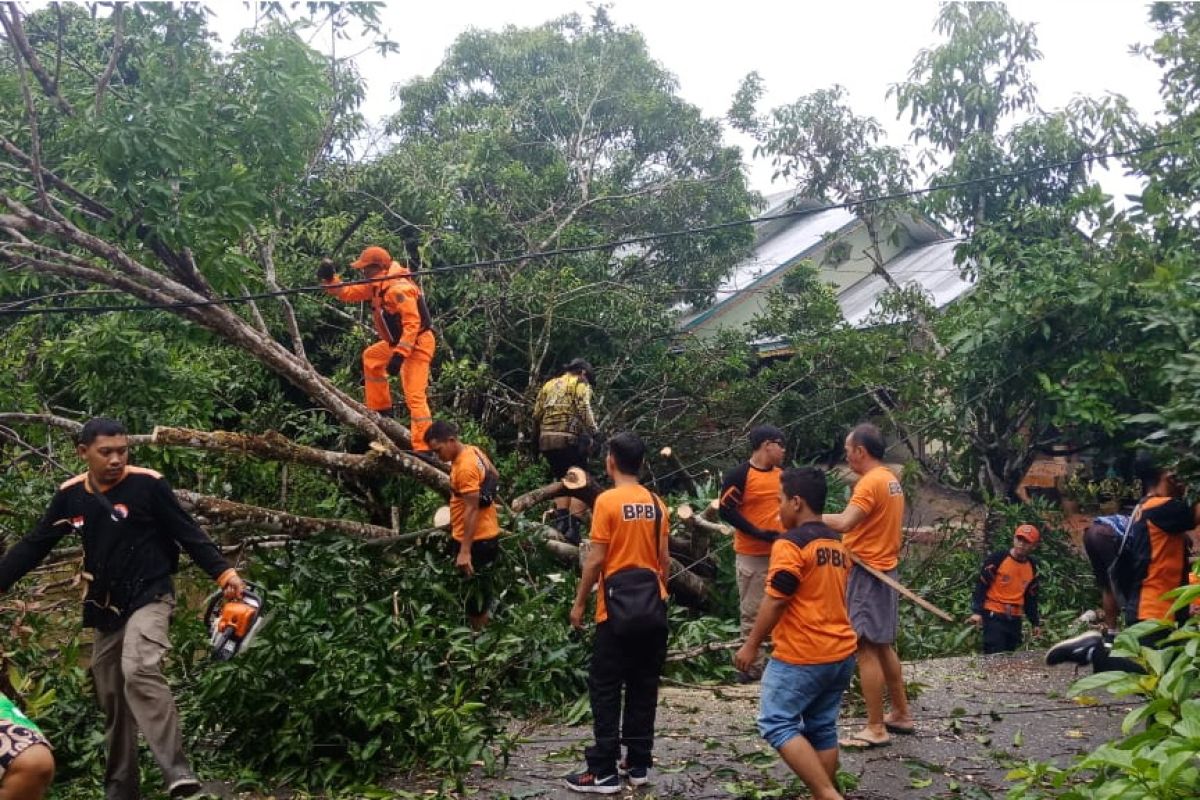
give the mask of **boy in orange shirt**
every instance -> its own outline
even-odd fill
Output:
[[[665,602],[669,566],[667,510],[661,500],[638,482],[646,447],[634,433],[619,433],[609,440],[605,467],[615,486],[599,495],[593,507],[590,547],[570,614],[570,625],[582,630],[587,601],[593,587],[599,582],[595,615],[596,627],[588,679],[595,743],[585,751],[587,770],[563,779],[570,790],[583,793],[614,794],[622,790],[620,775],[624,775],[636,787],[649,781],[659,680],[666,657],[667,633],[664,611],[660,625],[633,632],[619,633],[609,615],[606,581],[616,585],[618,574],[628,577],[633,569],[646,571],[639,577],[657,578],[657,598]],[[620,762],[620,743],[626,744],[626,758]]]
[[[488,457],[478,447],[460,442],[456,426],[444,420],[436,420],[425,435],[430,447],[443,461],[450,463],[452,549],[456,566],[464,577],[468,620],[473,630],[479,631],[487,624],[494,591],[489,567],[495,562],[499,554],[498,538],[499,532],[498,516],[492,497],[498,477]]]
[[[789,529],[772,546],[764,598],[754,625],[743,647],[733,656],[736,667],[744,671],[756,658],[760,644],[771,635],[774,649],[762,677],[759,723],[760,732],[808,787],[815,800],[840,800],[835,781],[838,764],[837,724],[842,697],[853,675],[857,640],[844,600],[850,561],[839,535],[823,523],[819,512],[824,506],[828,486],[823,472],[812,467],[787,469],[781,474],[780,522]]]
[[[1040,533],[1034,525],[1022,524],[1015,529],[1011,550],[992,553],[985,559],[973,598],[972,613],[967,622],[982,628],[984,654],[1014,651],[1022,644],[1022,618],[1028,616],[1034,638],[1040,635],[1040,617],[1038,605],[1038,564],[1029,556],[1040,541]]]

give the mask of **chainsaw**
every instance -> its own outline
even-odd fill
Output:
[[[235,600],[225,600],[223,592],[219,591],[210,596],[204,619],[205,624],[210,633],[212,647],[211,656],[214,661],[227,661],[246,648],[265,622],[263,592],[256,584],[246,584],[242,596]]]

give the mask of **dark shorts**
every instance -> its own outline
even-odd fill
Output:
[[[575,467],[586,470],[587,466],[587,451],[577,443],[570,446],[540,451],[542,455],[546,460],[550,467],[552,475],[555,480],[561,480],[570,468]]]
[[[1093,571],[1096,585],[1103,590],[1112,590],[1111,568],[1117,557],[1121,544],[1121,538],[1111,526],[1101,523],[1093,523],[1083,533],[1083,545]]]
[[[498,560],[500,552],[498,537],[472,543],[471,554],[474,573],[472,577],[462,577],[463,596],[467,614],[471,616],[478,616],[490,610],[494,599],[495,591],[492,565]],[[460,543],[457,540],[451,539],[449,549],[451,559],[456,559]]]
[[[894,590],[863,569],[855,566],[851,570],[847,584],[846,598],[851,623],[859,639],[876,644],[892,644],[897,639],[899,596]],[[894,579],[898,574],[894,568],[883,573]]]
[[[19,755],[34,745],[50,746],[48,741],[35,724],[30,720],[7,698],[0,695],[0,779]]]

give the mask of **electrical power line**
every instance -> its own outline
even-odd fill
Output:
[[[637,246],[653,242],[717,232],[748,225],[806,216],[838,209],[849,209],[907,199],[932,193],[994,183],[1046,171],[1139,154],[1195,141],[1195,137],[1155,142],[1123,150],[1086,154],[1074,159],[1036,165],[1015,171],[893,193],[705,225],[648,234],[600,243],[574,246],[416,270],[412,274],[419,277],[434,276],[462,271],[493,268],[529,261]],[[235,304],[298,294],[325,291],[325,284],[293,287],[232,297],[211,298],[207,300],[152,304],[32,308],[0,308],[0,316],[26,316],[61,313],[88,314],[134,312],[196,308]],[[392,279],[385,276],[380,278],[343,282],[342,286],[379,282]]]

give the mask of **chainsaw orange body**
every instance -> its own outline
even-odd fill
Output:
[[[248,645],[265,620],[263,614],[263,592],[256,586],[248,583],[241,597],[235,600],[225,600],[221,592],[215,593],[210,599],[205,619],[211,638],[213,659],[219,661],[229,660]]]

